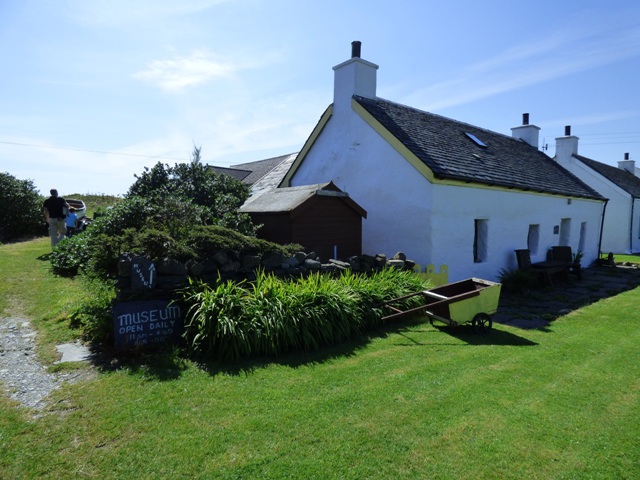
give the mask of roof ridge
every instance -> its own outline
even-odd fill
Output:
[[[424,114],[433,116],[444,120],[475,129],[488,132],[488,133],[501,136],[515,141],[522,142],[522,140],[515,138],[510,135],[499,132],[483,127],[482,127],[436,113],[414,107],[398,102],[397,102],[380,97],[373,98],[363,97],[355,94],[354,97],[370,101],[381,101]]]
[[[358,102],[372,117],[431,170],[436,178],[441,180],[448,179],[557,195],[590,198],[602,200],[602,196],[538,148],[512,136],[378,97],[370,98],[354,96],[354,101]],[[487,147],[482,147],[472,141],[465,133],[474,133]]]

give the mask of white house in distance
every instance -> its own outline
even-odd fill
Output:
[[[471,277],[497,279],[500,269],[516,267],[515,249],[530,248],[533,262],[546,260],[548,248],[557,245],[568,245],[583,252],[585,265],[598,259],[601,222],[606,199],[538,149],[538,127],[528,124],[528,114],[524,115],[523,125],[513,128],[511,137],[376,97],[376,75],[378,66],[360,58],[360,42],[352,42],[352,57],[334,68],[334,98],[289,169],[280,186],[285,187],[332,182],[351,197],[369,213],[363,224],[363,253],[392,255],[400,250],[421,265],[448,265],[449,282]]]
[[[611,166],[588,158],[578,154],[578,144],[579,138],[571,134],[571,126],[566,126],[565,131],[565,136],[556,138],[556,155],[554,159],[560,164],[593,188],[609,199],[604,220],[601,248],[603,252],[624,253],[640,252],[640,180],[634,161],[629,159],[629,155],[625,153],[625,159],[618,162],[618,167]]]

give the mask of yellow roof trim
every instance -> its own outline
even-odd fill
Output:
[[[431,169],[380,123],[353,98],[351,104],[354,111],[369,125],[422,175],[431,183],[442,185],[510,192],[515,191],[527,194],[595,201],[600,203],[601,200],[550,193],[513,187],[508,187],[496,185],[489,185],[475,182],[451,179],[437,179]],[[279,187],[291,187],[291,180],[325,127],[333,115],[333,105],[329,105],[317,123],[291,167],[279,185]]]
[[[330,119],[333,114],[333,105],[331,104],[327,108],[314,128],[311,134],[306,141],[303,147],[299,153],[283,179],[279,185],[279,187],[290,187],[292,178],[315,142]]]
[[[392,134],[382,125],[363,107],[353,98],[351,103],[353,110],[357,113],[388,143],[396,150],[431,183],[440,183],[435,177],[432,170],[414,154],[396,137]]]
[[[549,197],[580,200],[587,201],[592,201],[602,203],[604,200],[555,193],[542,191],[531,189],[525,189],[518,187],[509,187],[498,185],[490,185],[477,182],[449,179],[437,179],[431,183],[435,183],[441,185],[451,186],[498,191],[509,192],[517,192],[521,194],[526,194]]]
[[[491,185],[475,182],[451,179],[440,179],[436,178],[432,170],[412,152],[396,137],[381,124],[363,107],[352,97],[352,108],[387,142],[396,150],[415,168],[430,182],[434,184],[501,191],[509,192],[514,191],[527,194],[541,195],[553,197],[569,198],[601,202],[601,200],[573,196],[533,190],[527,190],[516,187],[508,187],[497,185]]]

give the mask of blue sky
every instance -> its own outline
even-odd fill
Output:
[[[579,154],[616,166],[627,151],[640,167],[640,3],[636,1],[488,1],[272,0],[0,0],[0,171],[33,181],[43,195],[54,186],[64,195],[75,193],[125,194],[135,175],[159,161],[170,164],[188,161],[194,145],[201,146],[204,162],[224,166],[297,152],[332,99],[334,66],[350,58],[352,40],[362,41],[362,57],[378,65],[378,96],[509,135],[510,128],[521,124],[522,113],[530,113],[531,123],[541,127],[540,140],[553,157],[555,138],[562,135],[567,124],[579,138]]]

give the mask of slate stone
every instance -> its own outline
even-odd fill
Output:
[[[258,268],[261,264],[261,259],[259,256],[255,255],[244,255],[242,258],[242,268],[253,269]]]
[[[319,270],[323,267],[322,266],[321,262],[309,258],[304,261],[303,266],[308,269],[311,270]]]
[[[229,260],[229,255],[226,251],[222,250],[219,251],[218,251],[212,256],[212,260],[215,261],[218,266],[221,266],[226,264]]]
[[[131,273],[131,260],[129,256],[121,255],[118,261],[118,277],[130,277]]]
[[[397,259],[391,259],[387,261],[387,266],[394,267],[392,268],[402,269],[405,267],[405,263],[403,260]]]
[[[156,264],[156,268],[159,275],[174,275],[185,276],[188,274],[188,270],[186,266],[181,262],[175,259],[166,258],[159,260]]]
[[[157,280],[157,274],[155,264],[148,258],[136,255],[132,257],[131,262],[130,274],[131,280],[131,289],[136,290],[146,290],[153,289]]]
[[[394,260],[399,260],[406,261],[407,258],[405,253],[401,252],[397,252],[392,258]]]
[[[301,264],[306,258],[301,261],[298,257],[294,256],[286,259],[283,263],[283,265],[286,264],[288,268],[294,268],[300,266]]]
[[[375,257],[374,256],[375,264],[379,267],[383,267],[386,265],[387,259],[386,255],[384,254],[380,254],[376,254]]]
[[[271,269],[280,268],[283,263],[284,263],[286,259],[283,254],[277,252],[267,257],[262,260],[262,265],[267,269]]]

